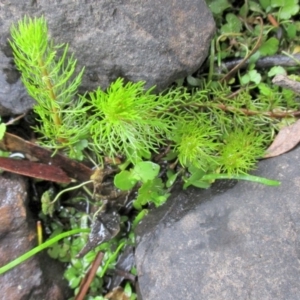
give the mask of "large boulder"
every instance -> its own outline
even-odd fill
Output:
[[[129,81],[145,80],[148,88],[156,84],[158,91],[162,90],[175,80],[191,74],[199,68],[206,57],[215,26],[212,16],[206,5],[204,0],[164,0],[139,1],[133,0],[101,0],[79,1],[65,0],[52,2],[44,0],[34,1],[2,0],[0,4],[0,108],[0,114],[19,113],[29,108],[32,103],[21,87],[19,77],[12,63],[12,55],[7,40],[10,35],[10,26],[27,15],[32,17],[44,15],[49,25],[51,36],[58,44],[69,43],[70,49],[78,60],[78,70],[85,66],[86,68],[83,80],[82,90],[92,90],[99,86],[105,88],[118,77],[122,77]]]
[[[168,300],[179,299],[204,299],[208,300],[235,299],[262,299],[267,300],[282,299],[299,300],[300,290],[299,280],[300,276],[299,250],[300,240],[300,175],[298,163],[300,158],[300,147],[293,151],[276,158],[266,160],[259,163],[259,167],[255,174],[259,176],[279,179],[281,183],[280,187],[272,187],[250,182],[220,182],[207,190],[190,189],[174,194],[165,205],[151,212],[142,222],[137,229],[137,242],[136,257],[141,299],[145,300],[160,299]]]

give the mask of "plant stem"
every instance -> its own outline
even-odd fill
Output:
[[[284,111],[280,112],[270,111],[262,111],[252,110],[245,108],[238,108],[233,106],[229,106],[223,103],[205,103],[193,102],[187,103],[189,104],[179,102],[178,104],[174,103],[174,107],[167,111],[171,112],[174,110],[183,109],[187,107],[198,109],[203,108],[211,108],[220,109],[226,112],[239,113],[241,113],[247,116],[263,116],[278,119],[289,117],[295,117],[300,116],[300,112],[299,110],[295,111]],[[232,98],[230,94],[227,98]]]
[[[202,106],[205,107],[213,107],[218,108],[224,111],[230,111],[228,112],[239,113],[237,112],[243,113],[243,114],[248,116],[259,115],[268,117],[273,118],[279,118],[277,119],[284,118],[290,116],[291,116],[295,117],[300,115],[300,111],[290,111],[284,112],[264,111],[266,112],[250,110],[245,108],[237,108],[232,106],[228,106],[224,104],[220,103],[221,104],[210,104],[204,105]],[[203,105],[201,105],[195,103],[194,105],[200,107]]]
[[[276,180],[273,180],[262,177],[250,175],[248,174],[235,174],[237,175],[231,174],[233,175],[225,174],[206,174],[200,179],[202,180],[206,180],[225,179],[229,179],[244,180],[249,181],[256,182],[267,185],[272,186],[279,186],[280,184],[280,182]]]
[[[40,245],[25,253],[9,263],[0,268],[0,274],[2,274],[13,268],[19,264],[23,262],[39,252],[49,247],[60,240],[66,237],[80,233],[86,232],[90,232],[90,229],[85,228],[83,229],[76,229],[65,232],[58,235],[54,237]]]
[[[209,65],[209,69],[208,78],[208,82],[212,80],[214,68],[215,49],[215,39],[212,39],[211,42],[210,50]]]
[[[62,121],[58,110],[56,106],[55,108],[55,103],[57,99],[53,89],[53,85],[49,77],[49,73],[46,67],[42,58],[41,57],[38,59],[38,63],[42,73],[42,77],[44,82],[45,82],[47,89],[49,92],[50,99],[52,100],[51,104],[52,112],[52,117],[54,124],[57,129],[59,129],[62,123]],[[60,143],[66,142],[65,139],[58,137],[58,142],[62,142]]]
[[[86,295],[91,283],[93,280],[100,265],[101,264],[104,257],[104,253],[100,252],[99,252],[96,257],[90,269],[86,275],[85,278],[84,277],[80,286],[78,294],[76,296],[75,300],[83,300]]]

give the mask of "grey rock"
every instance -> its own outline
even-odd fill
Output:
[[[20,79],[20,75],[15,68],[12,63],[12,59],[5,56],[3,52],[0,49],[0,116],[6,116],[18,114],[22,114],[32,108],[34,101],[27,93]]]
[[[15,71],[11,69],[11,53],[7,41],[10,26],[22,18],[25,14],[31,16],[39,16],[44,15],[48,22],[51,35],[57,44],[69,43],[71,51],[78,60],[78,72],[84,65],[86,69],[83,80],[82,91],[91,90],[99,86],[105,88],[118,77],[122,77],[127,81],[134,81],[145,80],[147,87],[157,85],[157,91],[161,91],[177,79],[182,78],[196,71],[206,58],[211,38],[216,28],[211,14],[206,5],[204,0],[168,0],[164,1],[156,0],[147,1],[125,0],[98,0],[80,1],[64,0],[56,2],[43,0],[35,1],[1,0],[0,5],[0,65],[0,104],[5,97],[10,104],[15,98],[21,98],[24,103],[30,101],[19,88],[19,81],[15,82],[10,89],[7,84],[11,78],[16,78]],[[8,104],[1,104],[9,109]],[[11,104],[13,108],[19,104]]]
[[[278,157],[260,162],[258,168],[254,173],[259,176],[281,180],[280,187],[272,187],[250,182],[220,182],[207,190],[189,189],[176,194],[162,207],[153,211],[145,218],[137,229],[137,241],[136,258],[141,300],[201,299],[209,300],[228,299],[273,299],[295,300],[300,298],[300,263],[300,241],[299,237],[300,227],[300,174],[299,169],[300,147],[293,151]]]
[[[36,246],[36,232],[35,227],[27,207],[28,202],[27,185],[26,181],[21,177],[9,174],[0,175],[0,266],[3,266]],[[37,255],[8,271],[0,276],[1,296],[2,299],[26,300],[51,300],[55,299],[59,300],[63,300],[70,296],[67,284],[63,279],[63,267],[44,253]]]

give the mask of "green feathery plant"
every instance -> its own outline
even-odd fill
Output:
[[[292,97],[286,93],[280,94],[261,84],[257,86],[260,92],[256,100],[246,89],[230,97],[230,88],[223,84],[205,83],[192,93],[185,88],[178,87],[157,95],[153,93],[153,88],[145,91],[144,82],[124,83],[122,79],[115,80],[106,91],[98,89],[83,96],[78,96],[77,91],[83,75],[83,69],[76,77],[75,72],[76,61],[72,56],[68,56],[68,45],[56,46],[53,41],[49,41],[46,22],[43,17],[32,19],[25,17],[18,25],[12,27],[12,47],[16,64],[22,75],[22,79],[30,95],[38,101],[34,108],[41,122],[35,129],[40,135],[43,144],[56,150],[63,149],[70,157],[80,159],[85,158],[84,148],[91,150],[88,156],[98,164],[102,163],[104,156],[113,160],[118,157],[134,165],[145,159],[150,160],[153,153],[157,153],[167,145],[184,168],[202,170],[195,176],[220,173],[231,175],[245,174],[254,167],[257,160],[262,157],[266,144],[270,141],[278,122],[274,113],[280,111],[285,112],[284,107],[295,108],[295,104],[288,100]]]
[[[74,76],[76,61],[72,56],[68,56],[68,46],[63,44],[61,45],[54,45],[53,41],[48,41],[48,30],[46,20],[42,17],[33,19],[25,17],[18,24],[18,26],[12,26],[11,31],[12,40],[10,44],[13,50],[14,57],[16,66],[21,73],[22,80],[28,92],[37,102],[33,109],[39,117],[40,125],[34,129],[41,134],[41,139],[45,146],[49,146],[56,149],[69,147],[70,153],[72,153],[73,146],[86,137],[88,132],[88,126],[81,126],[87,123],[86,114],[88,108],[83,97],[77,97],[77,90],[82,78],[84,69],[76,76]]]
[[[119,155],[123,155],[134,162],[138,161],[143,155],[150,156],[150,152],[157,152],[160,146],[166,143],[165,138],[166,134],[172,130],[173,124],[166,118],[160,116],[161,109],[171,107],[173,99],[167,94],[162,95],[158,98],[153,92],[153,88],[145,91],[144,86],[145,82],[130,83],[124,84],[122,79],[118,79],[104,92],[99,87],[96,91],[89,94],[93,116],[90,131],[95,149],[111,157]]]
[[[207,170],[213,165],[218,165],[217,158],[217,152],[220,145],[218,142],[218,137],[220,134],[220,130],[212,124],[206,113],[201,113],[190,120],[176,123],[176,130],[173,130],[173,136],[169,138],[175,142],[174,151],[178,153],[178,158],[182,166],[193,165],[200,169]]]
[[[144,90],[144,82],[124,83],[122,79],[115,80],[106,91],[99,89],[84,96],[77,96],[77,90],[83,75],[83,69],[76,77],[75,72],[76,61],[72,55],[68,57],[68,45],[55,46],[53,42],[48,40],[48,30],[44,17],[32,19],[26,17],[11,29],[12,39],[11,43],[16,64],[22,75],[22,79],[29,93],[38,103],[33,107],[41,123],[34,129],[40,134],[42,143],[55,149],[63,149],[70,157],[84,159],[83,148],[89,148],[96,163],[100,163],[105,155],[113,159],[117,156],[135,164],[145,158],[150,159],[152,153],[158,152],[165,144],[170,143],[172,152],[176,153],[182,166],[195,166],[206,173],[220,171],[231,174],[244,173],[253,168],[257,159],[262,155],[265,144],[261,141],[270,135],[275,123],[268,112],[278,109],[284,102],[278,95],[264,89],[263,97],[258,100],[253,100],[248,91],[241,92],[235,97],[229,98],[230,89],[224,85],[206,84],[192,93],[183,88],[178,87],[155,96],[152,89]]]
[[[231,178],[255,181],[276,186],[278,182],[248,175],[249,170],[253,169],[257,160],[263,156],[265,148],[271,140],[280,122],[277,117],[297,109],[299,104],[292,100],[291,92],[284,90],[280,94],[277,88],[272,88],[261,83],[255,86],[255,92],[245,89],[233,94],[228,86],[214,82],[200,83],[200,88],[192,91],[181,87],[174,87],[160,94],[155,94],[153,88],[146,90],[143,82],[125,83],[122,79],[118,79],[105,91],[99,89],[82,96],[76,94],[83,75],[83,69],[76,75],[76,60],[68,54],[68,46],[63,44],[58,46],[48,39],[48,29],[44,17],[31,19],[26,17],[16,25],[11,28],[11,42],[16,64],[22,75],[22,80],[28,92],[37,102],[34,108],[40,124],[33,129],[39,134],[42,145],[65,152],[68,156],[78,159],[89,159],[100,165],[106,156],[113,160],[120,157],[123,164],[119,166],[120,172],[114,176],[114,186],[122,191],[137,189],[137,196],[132,205],[140,212],[135,220],[134,225],[147,213],[143,207],[150,202],[157,206],[163,204],[170,194],[170,189],[180,175],[184,189],[191,185],[201,188],[207,188],[216,179]],[[75,262],[76,266],[70,266],[65,275],[73,288],[77,287],[84,271],[77,271],[79,262],[74,260],[75,253],[60,258],[65,261]],[[79,242],[75,239],[64,239],[63,247],[77,253],[86,240],[86,236]],[[109,265],[115,261],[119,250],[112,252],[110,243],[100,245],[111,255],[107,260],[100,277],[102,278]],[[55,202],[60,193],[51,202],[50,195],[46,194],[42,202],[45,216],[53,213]],[[10,265],[0,268],[0,274],[38,251],[34,250]],[[50,253],[56,258],[62,250],[61,245],[51,246]],[[120,250],[128,241],[115,237],[114,241]],[[66,235],[62,235],[39,246],[39,251]],[[5,130],[5,126],[0,124],[0,135]],[[154,162],[153,153],[161,158]],[[76,223],[74,229],[81,227]],[[84,270],[90,265],[86,263]],[[79,230],[86,232],[85,228]],[[158,164],[163,160],[164,164]]]
[[[226,136],[224,138],[224,143],[220,149],[219,163],[221,167],[221,172],[224,173],[224,171],[230,175],[233,174],[244,174],[253,168],[257,162],[257,158],[262,157],[264,154],[265,136],[258,133],[254,131],[250,131],[251,127],[245,129],[239,128],[231,132]]]

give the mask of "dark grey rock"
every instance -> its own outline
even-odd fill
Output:
[[[20,75],[15,68],[12,63],[12,58],[6,57],[4,53],[0,49],[0,116],[5,116],[19,114],[23,113],[27,111],[33,107],[34,101],[27,93],[20,79]]]
[[[204,0],[164,0],[139,1],[133,0],[100,0],[78,1],[67,0],[57,1],[50,1],[42,0],[36,1],[2,0],[0,6],[1,11],[0,18],[0,57],[2,64],[0,72],[0,91],[5,87],[5,92],[0,93],[0,104],[4,98],[12,100],[16,92],[7,87],[3,79],[4,77],[8,83],[8,75],[2,70],[10,68],[11,55],[7,42],[10,26],[22,18],[25,14],[31,16],[39,16],[44,15],[49,25],[50,32],[56,43],[69,43],[70,49],[78,60],[78,70],[86,66],[82,90],[92,90],[99,86],[105,88],[118,77],[122,77],[129,81],[136,81],[143,80],[147,82],[147,88],[156,85],[159,92],[175,80],[192,73],[200,67],[206,57],[215,26],[212,16],[206,5]],[[14,78],[13,71],[9,71],[10,78]],[[10,59],[9,61],[5,60],[4,55]],[[23,97],[22,92],[17,92]],[[17,90],[19,85],[15,85]]]
[[[293,151],[278,157],[260,162],[256,175],[280,180],[282,184],[278,187],[272,187],[250,182],[226,182],[218,183],[208,190],[191,189],[174,195],[167,204],[149,214],[138,228],[136,256],[140,292],[142,300],[201,299],[209,300],[228,299],[278,299],[293,300],[300,299],[300,263],[300,241],[299,237],[300,225],[300,173],[299,169],[300,147]]]
[[[27,186],[26,181],[22,177],[9,174],[0,175],[0,265],[1,267],[30,250],[36,246],[36,232],[34,223],[27,208],[28,201]],[[67,286],[67,282],[63,280],[63,266],[57,262],[52,260],[46,253],[35,256],[10,270],[5,273],[0,275],[1,299],[26,300],[54,300],[52,299],[62,300],[67,299],[70,294]]]

